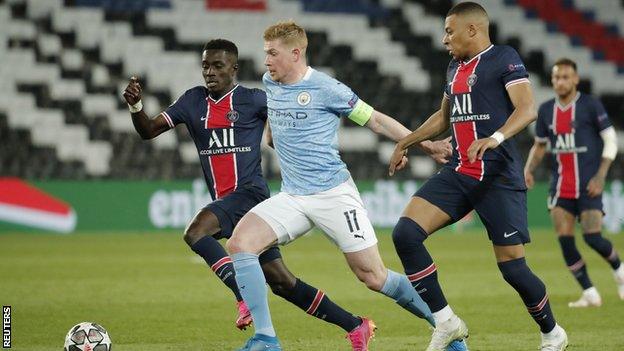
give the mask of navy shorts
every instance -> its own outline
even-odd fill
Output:
[[[556,197],[555,193],[551,192],[548,199],[548,209],[551,210],[555,207],[560,207],[572,214],[580,220],[580,216],[583,211],[590,210],[600,210],[604,215],[602,199],[602,194],[596,197],[590,197],[584,190],[580,195],[578,199],[565,199]]]
[[[479,181],[471,177],[456,172],[448,167],[444,167],[436,174],[431,177],[414,195],[422,198],[434,205],[450,216],[453,222],[460,220],[472,210],[476,211],[487,231],[489,239],[496,245],[504,246],[528,243],[530,239],[528,229],[526,195],[526,190],[514,190],[499,186],[496,179]]]
[[[235,227],[242,217],[252,208],[269,197],[270,192],[266,186],[260,186],[252,184],[240,186],[237,189],[225,196],[208,204],[205,208],[215,214],[219,222],[221,231],[213,236],[217,239],[230,238]],[[263,264],[277,258],[282,258],[278,246],[273,246],[260,255],[260,263]]]

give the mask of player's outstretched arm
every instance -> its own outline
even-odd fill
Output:
[[[122,95],[129,106],[134,127],[143,140],[152,139],[170,128],[166,120],[162,114],[160,114],[154,118],[151,118],[144,112],[141,100],[141,95],[142,89],[137,77],[132,76]]]
[[[467,152],[469,161],[474,163],[477,159],[481,160],[486,150],[495,148],[506,139],[512,137],[522,130],[537,118],[537,113],[534,102],[533,95],[529,82],[520,84],[510,85],[507,89],[511,101],[514,106],[514,110],[503,126],[497,131],[489,137],[476,140],[472,143]]]
[[[534,185],[534,181],[533,172],[541,162],[545,155],[546,151],[546,142],[542,142],[536,140],[533,145],[529,153],[525,166],[524,171],[525,181],[527,188],[531,189]]]
[[[374,110],[369,120],[366,124],[368,128],[379,134],[381,134],[398,142],[410,134],[410,130],[405,127],[393,118],[382,113]],[[443,140],[435,141],[425,140],[415,144],[420,148],[437,162],[443,164],[447,162],[447,158],[452,154],[452,148],[450,144],[450,139],[445,139]]]
[[[418,128],[413,132],[398,141],[390,161],[389,170],[389,175],[392,176],[396,170],[399,170],[403,168],[400,161],[407,151],[407,149],[413,145],[435,137],[447,131],[450,125],[449,116],[449,99],[443,96],[440,109],[434,113]]]

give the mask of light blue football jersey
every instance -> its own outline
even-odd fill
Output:
[[[307,195],[327,190],[337,186],[349,179],[350,173],[338,153],[338,131],[340,123],[340,117],[347,116],[352,112],[359,98],[351,89],[332,77],[309,67],[302,81],[292,84],[283,84],[273,81],[268,73],[264,73],[263,80],[266,89],[268,114],[275,149],[279,159],[282,179],[281,191],[295,195]]]

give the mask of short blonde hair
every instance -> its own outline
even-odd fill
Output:
[[[267,41],[281,40],[286,45],[299,48],[306,50],[308,43],[307,36],[305,31],[302,27],[298,25],[292,20],[280,22],[270,26],[265,30],[263,38]]]

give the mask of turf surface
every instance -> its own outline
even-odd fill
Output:
[[[177,233],[81,233],[67,236],[0,234],[0,304],[12,306],[12,341],[14,350],[61,350],[65,334],[70,327],[79,321],[96,321],[109,330],[117,351],[204,350],[233,350],[243,344],[252,331],[241,332],[234,328],[235,308],[233,297],[207,267],[196,259]],[[435,235],[427,244],[437,264],[443,287],[452,306],[470,327],[470,350],[535,350],[539,343],[538,330],[526,312],[518,296],[502,279],[496,267],[491,248],[485,235],[475,232],[457,234],[446,231]],[[413,317],[385,297],[367,290],[349,271],[341,254],[322,235],[316,234],[301,239],[282,250],[285,260],[294,273],[310,284],[323,289],[333,300],[354,313],[372,317],[380,328],[370,349],[379,351],[424,350],[431,334],[424,322]],[[624,301],[618,300],[611,271],[605,262],[577,239],[594,283],[602,293],[603,307],[596,309],[570,310],[567,306],[568,301],[578,298],[580,291],[565,267],[555,239],[548,231],[533,231],[533,244],[526,247],[529,265],[546,282],[553,308],[559,322],[567,329],[570,339],[570,350],[624,350]],[[350,350],[342,330],[307,315],[288,303],[271,295],[270,303],[275,325],[285,350]],[[401,270],[388,231],[379,233],[380,249],[388,267]],[[624,254],[624,234],[608,236]]]

